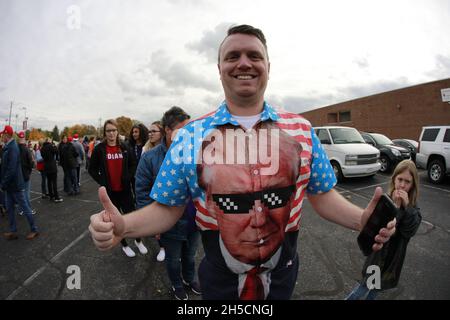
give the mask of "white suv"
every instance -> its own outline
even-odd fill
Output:
[[[339,182],[345,177],[353,177],[372,176],[376,174],[382,166],[379,161],[380,151],[376,148],[366,143],[356,128],[336,126],[327,126],[325,127],[316,127],[314,129],[322,145],[326,152],[337,178]]]
[[[432,183],[441,183],[444,179],[446,175],[450,173],[450,126],[428,126],[423,128],[420,136],[418,152],[416,156],[416,162],[417,166],[422,168],[427,169],[429,178]]]

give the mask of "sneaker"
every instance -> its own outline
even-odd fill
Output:
[[[53,201],[56,203],[63,202],[63,199],[61,198],[55,198]]]
[[[176,299],[179,300],[188,300],[188,296],[184,288],[183,287],[179,288],[176,288],[172,287],[172,290]]]
[[[37,237],[39,234],[38,232],[31,232],[26,236],[26,240],[31,240]]]
[[[14,232],[10,232],[2,234],[4,235],[5,239],[10,240],[14,240],[18,239],[18,237],[16,233]]]
[[[183,284],[190,289],[193,293],[197,295],[201,295],[201,289],[199,283],[195,281],[188,283],[183,279]]]
[[[43,194],[42,197],[42,199],[47,199],[51,197],[47,194]]]
[[[148,253],[148,251],[146,247],[145,246],[141,240],[141,242],[137,242],[136,239],[134,242],[138,249],[139,249],[140,253],[144,255]]]
[[[36,214],[36,210],[34,209],[32,209],[32,213],[31,211],[32,215],[34,215]],[[22,216],[24,212],[22,211],[21,210],[18,214],[21,216]]]
[[[124,246],[126,247],[122,247],[122,249],[124,252],[128,257],[135,257],[136,255],[134,251],[128,246]]]
[[[160,250],[157,256],[157,261],[161,262],[165,260],[165,252],[164,248],[160,248]]]

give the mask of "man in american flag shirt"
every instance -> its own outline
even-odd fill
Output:
[[[328,159],[309,122],[301,116],[272,107],[264,98],[270,67],[265,37],[260,30],[248,25],[231,27],[219,48],[218,68],[226,99],[217,110],[190,123],[180,130],[165,159],[150,195],[155,200],[154,204],[122,217],[109,200],[104,190],[99,188],[99,197],[105,210],[91,217],[90,229],[95,245],[101,250],[109,250],[124,237],[140,237],[162,233],[170,228],[181,216],[190,195],[197,208],[196,223],[201,232],[205,255],[199,268],[199,278],[204,299],[289,299],[294,288],[298,270],[297,241],[303,201],[306,194],[313,208],[323,218],[354,230],[362,230],[381,194],[381,188],[377,189],[366,209],[362,209],[350,203],[333,189],[336,179]],[[379,250],[395,231],[395,218],[375,238],[374,250]]]

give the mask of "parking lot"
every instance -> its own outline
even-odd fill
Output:
[[[24,239],[29,229],[24,217],[18,216],[19,240],[10,241],[0,238],[0,299],[141,299],[150,300],[171,299],[170,286],[163,263],[155,262],[158,249],[156,241],[150,238],[144,239],[150,251],[144,256],[139,254],[134,258],[127,258],[119,247],[105,253],[95,249],[87,229],[90,215],[101,210],[97,197],[97,185],[86,173],[82,172],[81,194],[75,197],[64,197],[63,203],[54,203],[41,199],[40,188],[40,176],[34,171],[32,175],[32,206],[37,210],[36,221],[42,234],[32,242]],[[427,180],[425,171],[420,171],[421,185],[419,201],[423,219],[417,235],[411,240],[398,288],[380,294],[380,299],[450,299],[450,178],[440,185],[431,185]],[[343,300],[359,279],[364,259],[358,248],[356,241],[357,233],[325,221],[315,214],[308,201],[305,200],[298,244],[298,251],[300,258],[299,276],[292,299],[310,300],[315,299]],[[359,178],[345,181],[337,186],[336,190],[353,203],[363,207],[367,204],[376,186],[380,186],[387,191],[389,175],[378,174],[371,178]],[[80,288],[71,288],[66,285],[74,267],[80,269]],[[6,233],[8,224],[6,217],[0,216],[0,233]],[[62,189],[62,173],[60,173],[58,187]],[[204,252],[200,249],[197,256],[199,262]],[[201,298],[190,294],[190,300]]]

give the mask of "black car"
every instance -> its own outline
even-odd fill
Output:
[[[410,139],[393,139],[394,144],[400,146],[409,150],[411,154],[411,158],[414,162],[416,161],[416,157],[418,146],[418,142]]]
[[[370,144],[380,150],[380,159],[381,165],[380,172],[386,173],[392,171],[401,160],[410,159],[410,151],[402,147],[395,145],[389,138],[384,135],[376,133],[369,133],[361,132],[361,134],[366,143]]]

